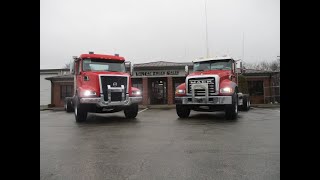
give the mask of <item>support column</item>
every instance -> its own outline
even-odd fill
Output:
[[[172,105],[173,103],[173,97],[174,99],[173,94],[173,82],[172,77],[167,77],[167,81],[168,87],[167,89],[168,95],[167,94],[168,100],[167,98],[168,105]]]
[[[143,77],[142,82],[143,92],[142,97],[143,95],[143,102],[142,100],[143,105],[148,105],[148,79],[147,77]]]

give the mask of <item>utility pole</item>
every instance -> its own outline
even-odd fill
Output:
[[[206,23],[205,21],[206,29],[206,54],[207,58],[209,58],[209,54],[208,39],[208,35],[207,20],[207,11],[206,4],[206,0],[205,1],[205,17]]]
[[[242,60],[244,60],[244,33],[243,31],[242,40]]]

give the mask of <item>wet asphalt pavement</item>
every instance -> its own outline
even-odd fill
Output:
[[[147,179],[192,179],[196,180],[205,179],[280,179],[280,109],[261,109],[256,108],[246,112],[239,112],[238,120],[224,120],[224,113],[191,112],[189,119],[179,119],[174,109],[163,110],[157,109],[149,109],[138,114],[136,120],[128,120],[124,118],[123,112],[107,114],[90,115],[86,123],[76,123],[73,113],[45,111],[40,111],[40,179]]]

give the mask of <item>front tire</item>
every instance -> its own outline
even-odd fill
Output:
[[[124,111],[125,117],[131,119],[131,118],[135,118],[137,116],[138,112],[138,104],[133,104],[128,107],[124,109]]]
[[[235,92],[232,97],[232,104],[230,105],[226,105],[225,113],[226,119],[230,120],[234,120],[237,119],[238,111],[238,97],[236,92]]]
[[[89,111],[88,107],[84,104],[80,104],[79,101],[79,99],[77,99],[77,102],[76,100],[74,111],[76,122],[82,122],[86,121],[88,112]]]
[[[182,106],[184,105],[177,104],[176,107],[176,111],[177,115],[181,118],[188,118],[190,114],[190,109],[186,106]]]

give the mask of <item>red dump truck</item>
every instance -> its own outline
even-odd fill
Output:
[[[117,54],[115,55],[94,54],[93,52],[89,52],[89,54],[81,54],[79,57],[73,56],[74,61],[70,64],[70,70],[74,77],[74,96],[65,99],[65,110],[68,112],[74,111],[76,122],[81,122],[85,121],[89,112],[98,113],[109,113],[118,112],[123,110],[126,118],[136,118],[138,111],[138,103],[142,101],[141,91],[139,89],[132,87],[131,79],[132,71],[131,63],[129,61],[126,65],[125,59]],[[125,70],[128,69],[129,73]]]
[[[186,118],[190,115],[190,110],[207,112],[220,111],[225,111],[225,115],[227,119],[236,119],[238,114],[238,110],[242,110],[246,111],[250,109],[250,99],[248,94],[244,94],[239,91],[236,68],[237,61],[230,57],[218,57],[214,58],[198,59],[193,62],[193,71],[195,72],[189,74],[188,66],[186,66],[186,71],[188,74],[184,83],[180,85],[176,88],[175,97],[176,109],[177,115],[181,118]],[[240,67],[240,73],[242,68],[242,63],[238,60]]]

